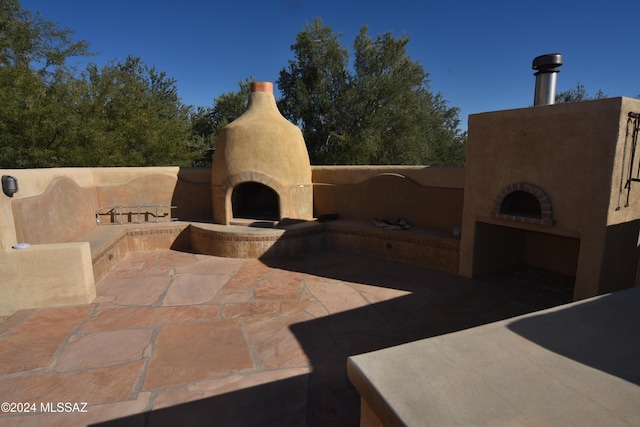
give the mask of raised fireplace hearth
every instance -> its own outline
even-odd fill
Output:
[[[228,225],[237,219],[278,221],[286,218],[308,220],[313,219],[313,205],[310,161],[302,134],[299,128],[285,119],[278,110],[273,93],[273,84],[269,82],[252,83],[246,112],[222,130],[218,140],[212,166],[213,206],[214,223]]]

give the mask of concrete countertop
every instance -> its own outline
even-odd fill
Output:
[[[384,425],[433,426],[467,425],[518,426],[523,425],[586,426],[640,425],[640,288],[633,288],[474,328],[351,357],[348,361],[348,376],[366,404]]]

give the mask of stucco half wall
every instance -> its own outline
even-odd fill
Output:
[[[214,217],[211,200],[211,170],[207,168],[152,167],[148,168],[71,168],[0,170],[0,175],[14,176],[18,182],[19,191],[11,197],[0,195],[0,316],[10,315],[18,309],[87,303],[94,299],[96,277],[92,268],[92,250],[89,243],[81,240],[83,235],[95,231],[95,209],[114,205],[159,204],[174,205],[173,215],[182,221],[211,222]],[[446,230],[461,225],[464,176],[464,169],[416,166],[316,166],[311,168],[313,177],[314,214],[335,213],[346,219],[361,221],[372,226],[372,220],[376,215],[393,219],[403,216],[413,224]],[[11,247],[25,240],[31,244],[28,249],[18,250]]]
[[[91,246],[88,241],[77,241],[79,236],[96,227],[95,211],[102,206],[147,204],[182,205],[176,212],[184,218],[211,217],[209,169],[183,169],[176,167],[159,167],[155,168],[66,168],[13,170],[0,170],[0,174],[16,177],[19,191],[11,197],[0,194],[0,297],[0,316],[8,315],[20,309],[51,306],[89,303],[95,298],[95,288]],[[13,249],[19,243],[30,243],[27,249]]]

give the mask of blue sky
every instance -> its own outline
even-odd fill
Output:
[[[252,75],[259,81],[277,81],[279,71],[294,57],[289,47],[295,42],[295,36],[318,16],[339,35],[343,44],[351,49],[354,38],[362,25],[368,25],[370,36],[391,31],[396,38],[404,34],[410,38],[407,53],[430,73],[431,90],[442,93],[450,105],[459,107],[464,129],[469,114],[530,106],[533,102],[534,81],[531,65],[534,56],[550,53],[562,53],[564,63],[558,76],[558,92],[572,88],[580,81],[591,95],[600,89],[610,96],[640,96],[640,61],[639,36],[640,2],[615,0],[497,1],[436,1],[291,0],[220,2],[205,0],[120,0],[98,1],[76,0],[22,0],[23,7],[75,31],[77,38],[90,41],[92,50],[101,53],[89,60],[101,66],[114,59],[123,60],[131,53],[176,80],[179,94],[185,104],[211,106],[215,97],[238,88],[238,82]]]

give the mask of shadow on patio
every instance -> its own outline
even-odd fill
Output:
[[[640,385],[640,369],[638,369],[638,359],[640,355],[640,342],[639,338],[640,320],[638,313],[640,302],[640,288],[632,288],[610,294],[559,310],[519,319],[508,324],[509,330],[556,354],[619,378],[633,384]]]
[[[418,266],[348,253],[322,251],[305,257],[289,258],[267,258],[260,260],[271,268],[305,273],[309,282],[305,285],[316,297],[320,296],[327,314],[302,322],[292,317],[273,324],[289,328],[308,359],[309,373],[208,398],[96,424],[100,426],[171,426],[179,424],[193,426],[225,425],[256,426],[274,425],[283,426],[355,426],[359,425],[360,398],[346,377],[346,361],[349,356],[447,333],[569,302],[573,291],[573,283],[571,278],[531,269],[508,271],[472,280],[455,275]],[[350,293],[359,293],[366,302],[355,308],[349,303]],[[388,290],[389,295],[401,295],[388,299],[380,296]]]

